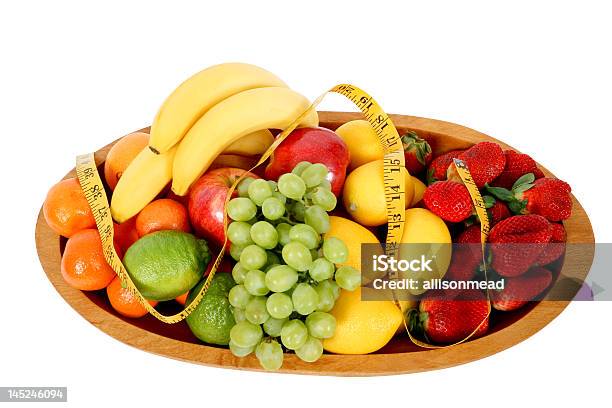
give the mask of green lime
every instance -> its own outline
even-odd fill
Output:
[[[218,273],[214,277],[208,290],[196,308],[186,319],[187,324],[195,336],[206,343],[221,345],[228,345],[230,340],[230,330],[235,324],[235,320],[228,297],[229,290],[236,284],[230,274],[226,273]],[[190,303],[200,290],[204,283],[204,279],[197,286],[190,291],[186,304]]]
[[[198,283],[211,259],[211,255],[205,240],[199,239],[187,232],[166,230],[154,232],[144,236],[137,241],[126,251],[123,262],[133,282],[145,298],[160,301],[170,300],[187,292]]]

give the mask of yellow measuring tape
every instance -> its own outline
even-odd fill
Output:
[[[485,280],[488,281],[486,262],[486,242],[489,234],[490,224],[484,201],[473,179],[465,162],[455,158],[453,162],[458,174],[466,187],[471,197],[473,203],[476,210],[476,214],[480,221],[481,231],[481,242],[482,262],[484,269]],[[488,289],[486,292],[488,303],[488,310],[486,316],[476,328],[462,340],[449,345],[435,345],[424,342],[416,338],[410,333],[405,313],[403,316],[404,320],[403,324],[410,339],[414,344],[424,348],[442,348],[454,346],[465,342],[475,335],[486,322],[490,315],[491,311],[491,307]]]
[[[330,91],[343,95],[355,104],[361,111],[374,130],[384,151],[384,180],[388,227],[388,233],[386,241],[386,254],[394,255],[399,247],[403,232],[405,213],[405,183],[400,169],[405,166],[403,146],[397,130],[388,116],[371,96],[358,87],[348,84],[340,84],[321,95],[290,125],[279,134],[274,142],[251,170],[263,164],[272,154],[276,148],[298,125],[303,118],[320,103]],[[102,243],[105,259],[121,279],[124,285],[154,317],[165,323],[175,323],[184,319],[195,309],[206,293],[228,247],[227,234],[223,246],[212,267],[200,291],[186,307],[179,313],[169,316],[159,313],[140,293],[131,279],[114,248],[114,227],[106,194],[92,154],[77,156],[76,171],[81,187],[94,216]],[[246,173],[234,182],[226,197],[226,208],[235,188],[247,175]],[[227,232],[228,219],[225,213],[224,228]]]

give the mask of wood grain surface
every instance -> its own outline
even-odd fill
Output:
[[[453,347],[437,349],[423,349],[413,345],[405,335],[394,338],[388,345],[374,354],[364,355],[343,355],[325,354],[315,363],[305,363],[293,354],[286,354],[281,372],[306,374],[352,376],[385,375],[418,372],[459,365],[495,354],[524,340],[540,330],[562,312],[569,302],[565,301],[534,302],[518,311],[507,313],[495,313],[490,332],[485,336]],[[171,325],[164,324],[149,316],[139,319],[129,319],[116,314],[110,306],[104,291],[82,292],[67,285],[62,278],[60,271],[60,262],[64,241],[47,226],[41,211],[38,216],[35,235],[37,249],[41,264],[49,280],[66,302],[91,323],[107,334],[136,348],[160,355],[203,365],[250,370],[261,370],[259,363],[253,355],[243,358],[234,357],[228,349],[203,344],[193,336],[184,322]],[[443,121],[402,115],[390,115],[400,133],[412,129],[430,142],[435,155],[449,150],[468,147],[477,142],[486,140],[498,142],[505,148],[511,148],[507,144],[484,134],[463,126]],[[584,280],[592,264],[594,236],[588,216],[578,201],[574,198],[573,216],[564,223],[566,228],[568,243],[584,243],[583,249],[566,255],[564,262],[557,265],[562,274]],[[360,113],[330,112],[320,112],[321,126],[334,129],[349,120],[361,118]],[[95,152],[96,162],[101,165],[114,142]],[[162,312],[171,313],[179,306],[169,302],[161,303]],[[75,177],[74,169],[65,176]],[[541,166],[547,176],[552,174]]]

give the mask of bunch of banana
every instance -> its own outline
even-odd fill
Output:
[[[257,156],[266,151],[275,139],[268,129],[284,129],[311,105],[305,97],[287,88],[286,84],[270,72],[252,65],[239,63],[229,63],[210,67],[196,74],[181,84],[164,102],[157,114],[151,127],[149,149],[144,149],[130,164],[119,180],[111,199],[111,212],[116,222],[122,222],[135,215],[158,195],[171,180],[174,193],[184,196],[190,187],[211,165],[219,155]],[[302,121],[301,126],[318,126],[318,117],[314,109]]]

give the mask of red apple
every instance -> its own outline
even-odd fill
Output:
[[[229,189],[236,180],[245,173],[254,178],[259,178],[259,177],[242,169],[236,168],[219,168],[207,172],[190,188],[188,203],[188,208],[191,224],[198,236],[208,239],[213,243],[220,246],[223,244],[225,238],[223,225],[224,217],[224,205]],[[236,190],[233,195],[237,195]]]
[[[321,163],[327,166],[330,172],[327,177],[331,184],[333,193],[337,196],[341,193],[346,175],[346,170],[349,163],[349,151],[344,141],[334,131],[320,127],[316,128],[302,128],[294,130],[275,150],[265,171],[265,178],[276,180],[283,174],[290,172],[299,162],[306,161],[313,163]]]

